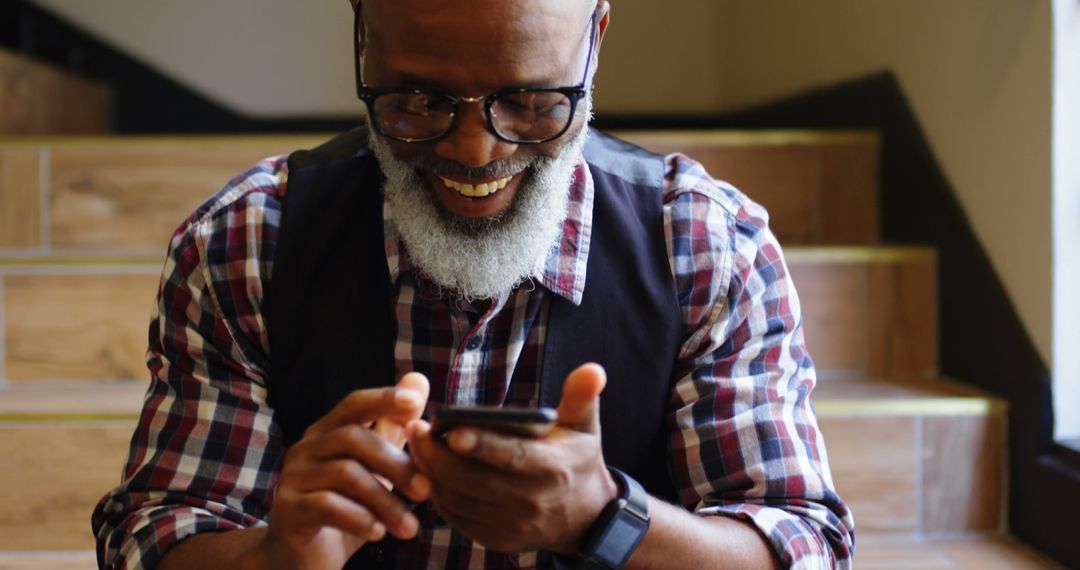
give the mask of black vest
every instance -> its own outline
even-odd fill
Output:
[[[391,305],[392,292],[384,249],[382,175],[366,142],[367,132],[357,128],[313,150],[296,152],[288,158],[289,175],[272,275],[263,310],[268,320],[272,367],[269,380],[269,398],[286,445],[296,442],[310,425],[354,389],[392,385],[395,381],[393,350],[397,332]],[[593,227],[582,303],[578,306],[557,295],[552,295],[541,373],[541,403],[556,407],[566,375],[583,362],[597,362],[607,370],[608,382],[600,400],[604,461],[629,473],[653,495],[675,502],[676,488],[667,464],[671,423],[667,416],[674,364],[683,330],[662,227],[661,190],[664,168],[662,158],[594,130],[584,151],[595,185]],[[364,548],[353,561],[378,566],[393,565],[389,540]]]

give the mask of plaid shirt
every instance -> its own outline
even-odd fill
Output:
[[[683,335],[669,407],[669,463],[684,506],[702,516],[732,516],[751,522],[765,535],[784,565],[799,568],[849,568],[854,542],[852,514],[835,492],[809,394],[817,380],[802,335],[800,306],[777,241],[767,227],[767,213],[732,187],[711,178],[699,165],[681,154],[667,156],[663,193],[664,230],[683,321]],[[271,360],[267,330],[260,308],[271,274],[287,174],[285,156],[268,159],[233,180],[183,223],[172,238],[151,323],[148,362],[152,377],[120,485],[102,499],[93,515],[100,563],[109,568],[151,568],[175,543],[196,532],[238,529],[267,524],[284,450],[266,397]],[[398,333],[395,349],[397,373],[418,370],[431,378],[432,400],[458,403],[536,405],[547,306],[553,294],[580,304],[592,227],[593,180],[583,161],[576,169],[563,237],[531,279],[482,313],[423,279],[411,266],[386,208],[386,247]],[[488,551],[443,525],[428,507],[420,509],[420,537],[402,544],[399,555],[413,567],[523,567],[535,562],[535,553],[509,555]]]

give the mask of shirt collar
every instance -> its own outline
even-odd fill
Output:
[[[581,302],[585,284],[587,262],[591,240],[594,194],[594,182],[583,156],[574,170],[569,189],[566,215],[562,223],[562,231],[545,258],[533,271],[533,280],[545,288],[579,306]],[[414,272],[405,248],[393,222],[391,209],[387,207],[384,198],[383,211],[385,246],[390,279],[395,284],[402,275]],[[419,289],[437,297],[440,289],[433,284],[425,282],[422,276],[417,275]]]

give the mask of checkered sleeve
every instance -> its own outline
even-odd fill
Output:
[[[264,524],[270,509],[283,452],[279,434],[266,401],[266,376],[269,358],[267,334],[259,309],[264,287],[268,282],[280,214],[280,198],[284,183],[284,159],[268,159],[234,180],[193,214],[172,236],[149,332],[148,366],[152,375],[140,418],[133,436],[121,484],[100,500],[91,520],[97,538],[99,567],[127,569],[154,567],[170,547],[194,533],[244,528]]]
[[[727,184],[712,179],[700,165],[681,155],[670,155],[664,197],[665,226],[685,329],[668,419],[674,427],[671,442],[673,468],[683,504],[703,516],[732,516],[752,523],[770,543],[782,564],[792,568],[849,568],[854,547],[853,514],[834,490],[824,443],[809,397],[817,378],[803,338],[799,301],[778,243],[768,227],[766,211]]]

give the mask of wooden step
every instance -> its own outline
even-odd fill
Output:
[[[173,230],[195,207],[233,178],[263,158],[317,145],[331,136],[108,137],[56,138],[0,141],[0,205],[10,205],[9,212],[19,212],[20,225],[0,232],[0,248],[80,250],[108,254],[161,251]],[[631,139],[657,151],[682,150],[706,163],[714,177],[729,179],[770,208],[773,229],[784,243],[873,243],[877,242],[876,183],[877,138],[869,133],[818,133],[805,131],[692,133],[682,132],[624,133]]]
[[[45,257],[41,258],[0,258],[0,380],[19,381],[66,380],[128,380],[144,378],[148,323],[164,259],[157,257],[109,258]],[[809,348],[821,376],[934,377],[936,357],[936,312],[933,252],[927,249],[874,247],[791,247],[785,251],[800,296]]]
[[[50,551],[93,550],[94,541],[88,519],[99,499],[119,482],[129,443],[146,388],[146,383],[125,383],[51,383],[44,385],[10,385],[0,388],[0,457],[4,457],[5,469],[0,470],[0,500],[10,507],[0,510],[0,551]]]
[[[1062,566],[1035,552],[1005,534],[978,534],[944,538],[929,538],[907,535],[880,534],[860,532],[857,539],[855,567],[860,569],[883,570],[1065,570]]]
[[[961,386],[939,382],[889,383],[862,379],[822,381],[813,396],[838,490],[852,506],[859,531],[929,536],[995,530],[1002,526],[1005,409],[1003,403]],[[36,384],[14,382],[0,389],[0,453],[11,468],[0,470],[0,498],[10,507],[0,513],[0,551],[92,549],[87,519],[98,499],[119,481],[120,471],[146,387],[144,382],[44,382]]]
[[[265,157],[315,145],[326,138],[315,136],[256,137],[219,136],[215,137],[74,137],[62,139],[21,139],[0,144],[0,157],[16,156],[9,178],[34,181],[33,166],[26,154],[37,154],[38,186],[0,187],[0,195],[18,194],[17,202],[28,205],[40,203],[37,213],[43,230],[38,246],[44,248],[115,252],[159,252],[164,249],[173,230],[201,203],[234,177]],[[0,243],[0,246],[17,247],[15,243]]]
[[[1031,550],[1008,536],[1000,535],[978,535],[936,540],[907,536],[888,536],[860,534],[855,561],[855,568],[878,570],[1065,570],[1061,566]],[[0,570],[92,570],[97,568],[94,551],[51,552],[31,551],[27,552],[0,552]]]
[[[786,248],[788,265],[800,298],[808,347],[821,376],[874,377],[884,378],[901,377],[934,378],[937,373],[937,306],[936,255],[932,249],[911,247],[834,247]]]
[[[821,379],[812,397],[827,445],[837,491],[851,504],[859,531],[946,535],[951,533],[997,531],[1004,525],[1006,408],[1003,401],[949,381],[908,379],[898,383],[863,379]]]
[[[96,553],[91,550],[74,550],[70,551],[0,551],[0,570],[94,570],[98,568],[96,561]]]
[[[872,244],[878,242],[879,229],[877,203],[879,141],[876,134],[863,131],[651,131],[621,132],[619,136],[657,153],[682,152],[701,162],[712,176],[730,182],[769,210],[771,227],[783,244]]]
[[[110,123],[110,91],[104,84],[81,77],[51,65],[29,58],[5,48],[0,48],[0,112],[0,135],[29,135],[105,133]]]
[[[46,260],[0,260],[0,373],[0,381],[95,380],[120,380],[147,379],[145,356],[148,342],[148,329],[163,260],[133,260],[118,258],[92,260],[51,258]]]

